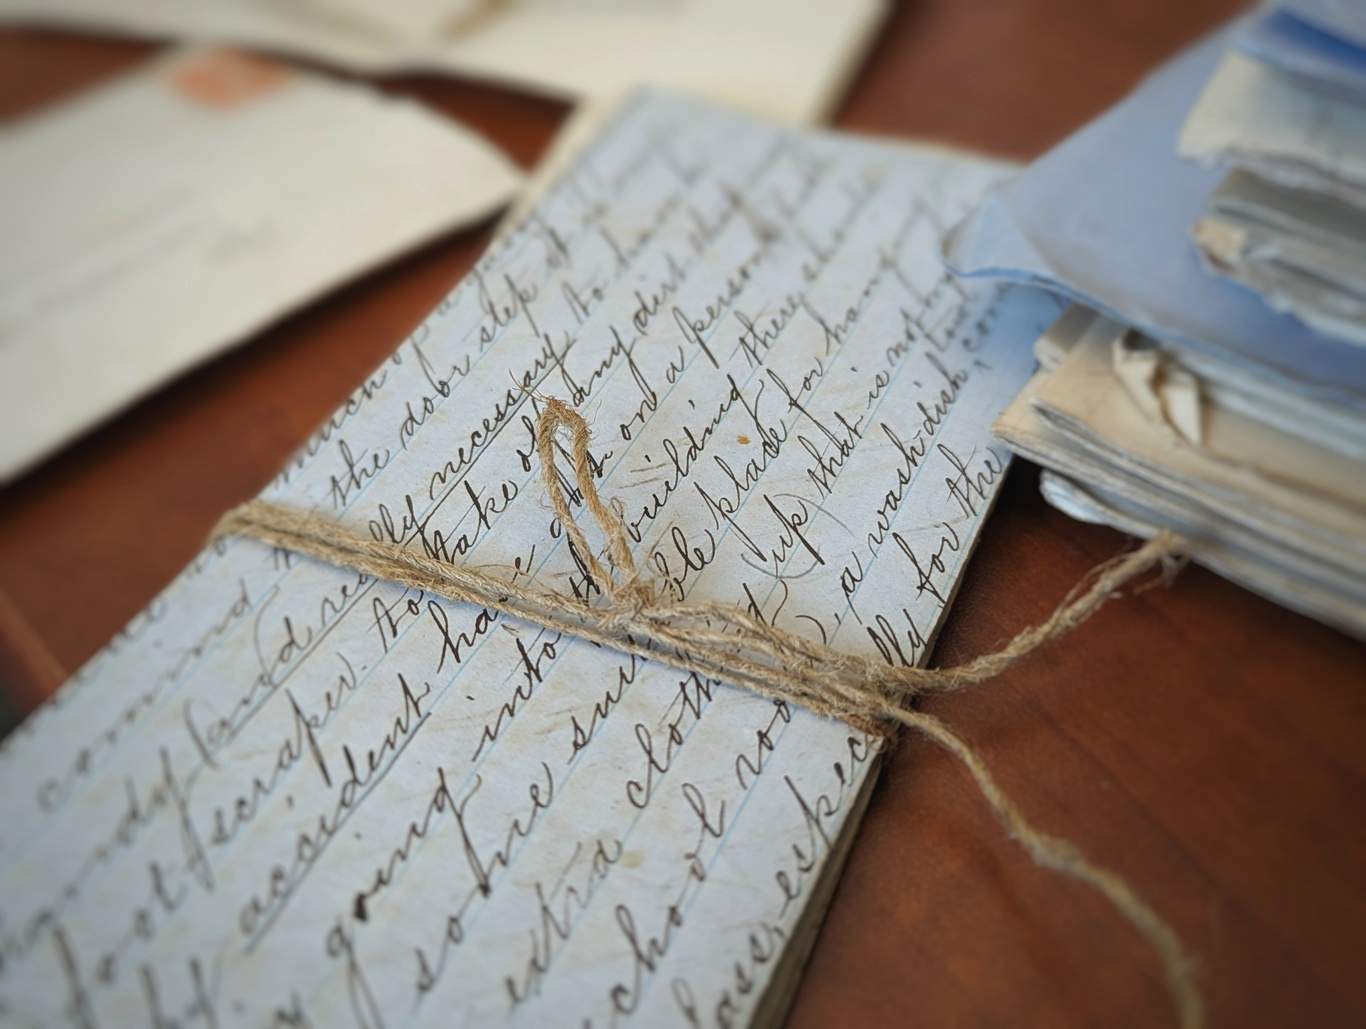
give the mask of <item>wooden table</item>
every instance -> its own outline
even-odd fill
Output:
[[[1139,886],[1198,952],[1214,1025],[1361,1024],[1366,1021],[1366,658],[1360,645],[1193,568],[1173,585],[1114,603],[1073,636],[978,692],[929,703],[981,748],[1004,785],[1040,825],[1073,839]],[[316,304],[242,348],[175,382],[0,494],[0,679],[15,717],[25,714],[135,613],[194,553],[219,512],[255,493],[311,430],[461,276],[488,241],[487,231],[448,238]],[[1149,1025],[1169,1018],[1158,968],[1146,949],[1101,901],[1035,868],[997,828],[960,767],[931,746],[912,738],[896,750],[873,801],[791,1013],[791,1025]],[[837,124],[858,131],[939,139],[1027,159],[1121,96],[1147,68],[1239,7],[1233,0],[926,0],[898,9],[855,83]],[[1035,469],[1017,463],[970,571],[936,656],[941,664],[971,657],[1046,614],[1083,572],[1125,545],[1118,533],[1069,521],[1040,502]],[[9,118],[96,83],[148,56],[146,45],[60,34],[0,31],[0,118]],[[531,167],[565,113],[563,106],[461,81],[403,76],[380,82],[472,124]]]

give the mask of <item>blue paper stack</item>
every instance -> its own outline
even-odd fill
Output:
[[[1326,335],[1366,345],[1366,1],[1299,0],[1253,22],[1239,40],[1242,54],[1226,56],[1186,122],[1181,139],[1181,154],[1211,167],[1227,165],[1234,170],[1220,185],[1196,229],[1197,242],[1210,268],[1256,291],[1272,306],[1290,313]]]
[[[946,260],[961,275],[1024,282],[1065,296],[1074,306],[1035,345],[1042,369],[996,426],[1009,445],[1045,466],[1043,489],[1050,502],[1074,515],[1146,535],[1168,527],[1188,537],[1195,559],[1281,603],[1366,637],[1366,1],[1288,0],[1252,18],[1237,21],[1171,61],[1107,114],[1077,133],[985,201],[945,242]]]

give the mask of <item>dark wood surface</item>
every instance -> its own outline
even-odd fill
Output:
[[[1365,1024],[1366,1008],[1366,658],[1360,645],[1193,568],[1172,585],[1114,603],[1072,637],[978,691],[928,704],[980,747],[1003,784],[1041,826],[1072,839],[1135,883],[1196,950],[1215,1026]],[[0,679],[14,718],[24,714],[136,612],[192,555],[221,510],[254,494],[310,431],[460,277],[487,242],[487,230],[446,239],[317,303],[238,350],[168,386],[0,494]],[[897,749],[878,788],[790,1015],[791,1025],[1151,1025],[1169,1018],[1156,962],[1100,900],[1033,867],[992,822],[961,768],[929,745],[910,738]],[[1238,8],[1235,0],[925,0],[902,5],[888,23],[836,120],[841,127],[898,136],[934,138],[1023,158],[1034,156],[1122,95],[1151,65]],[[1081,574],[1125,545],[1118,533],[1069,521],[1040,502],[1034,469],[1017,464],[968,576],[935,658],[945,664],[983,652],[1047,613]],[[142,44],[55,33],[0,31],[0,120],[28,112],[133,66],[151,51]],[[562,106],[462,81],[402,76],[379,83],[473,124],[530,168],[566,112]]]

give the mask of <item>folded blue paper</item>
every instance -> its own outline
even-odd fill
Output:
[[[1354,101],[1366,103],[1366,49],[1323,31],[1287,12],[1276,11],[1256,20],[1239,41],[1240,48],[1249,55],[1288,73],[1301,77]]]
[[[1189,109],[1243,23],[1215,34],[1165,65],[1116,107],[1069,138],[993,195],[945,240],[945,260],[955,272],[970,277],[994,277],[1041,287],[1061,294],[1125,322],[1170,345],[1275,386],[1366,412],[1366,349],[1326,339],[1265,305],[1254,293],[1205,271],[1189,235],[1224,172],[1199,167],[1176,156],[1178,134]]]

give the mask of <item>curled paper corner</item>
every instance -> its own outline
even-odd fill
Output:
[[[1131,331],[1126,331],[1115,338],[1112,344],[1112,367],[1126,394],[1149,422],[1168,432],[1173,432],[1186,443],[1196,447],[1204,445],[1203,418],[1203,404],[1199,380],[1189,372],[1176,365],[1155,346]]]

